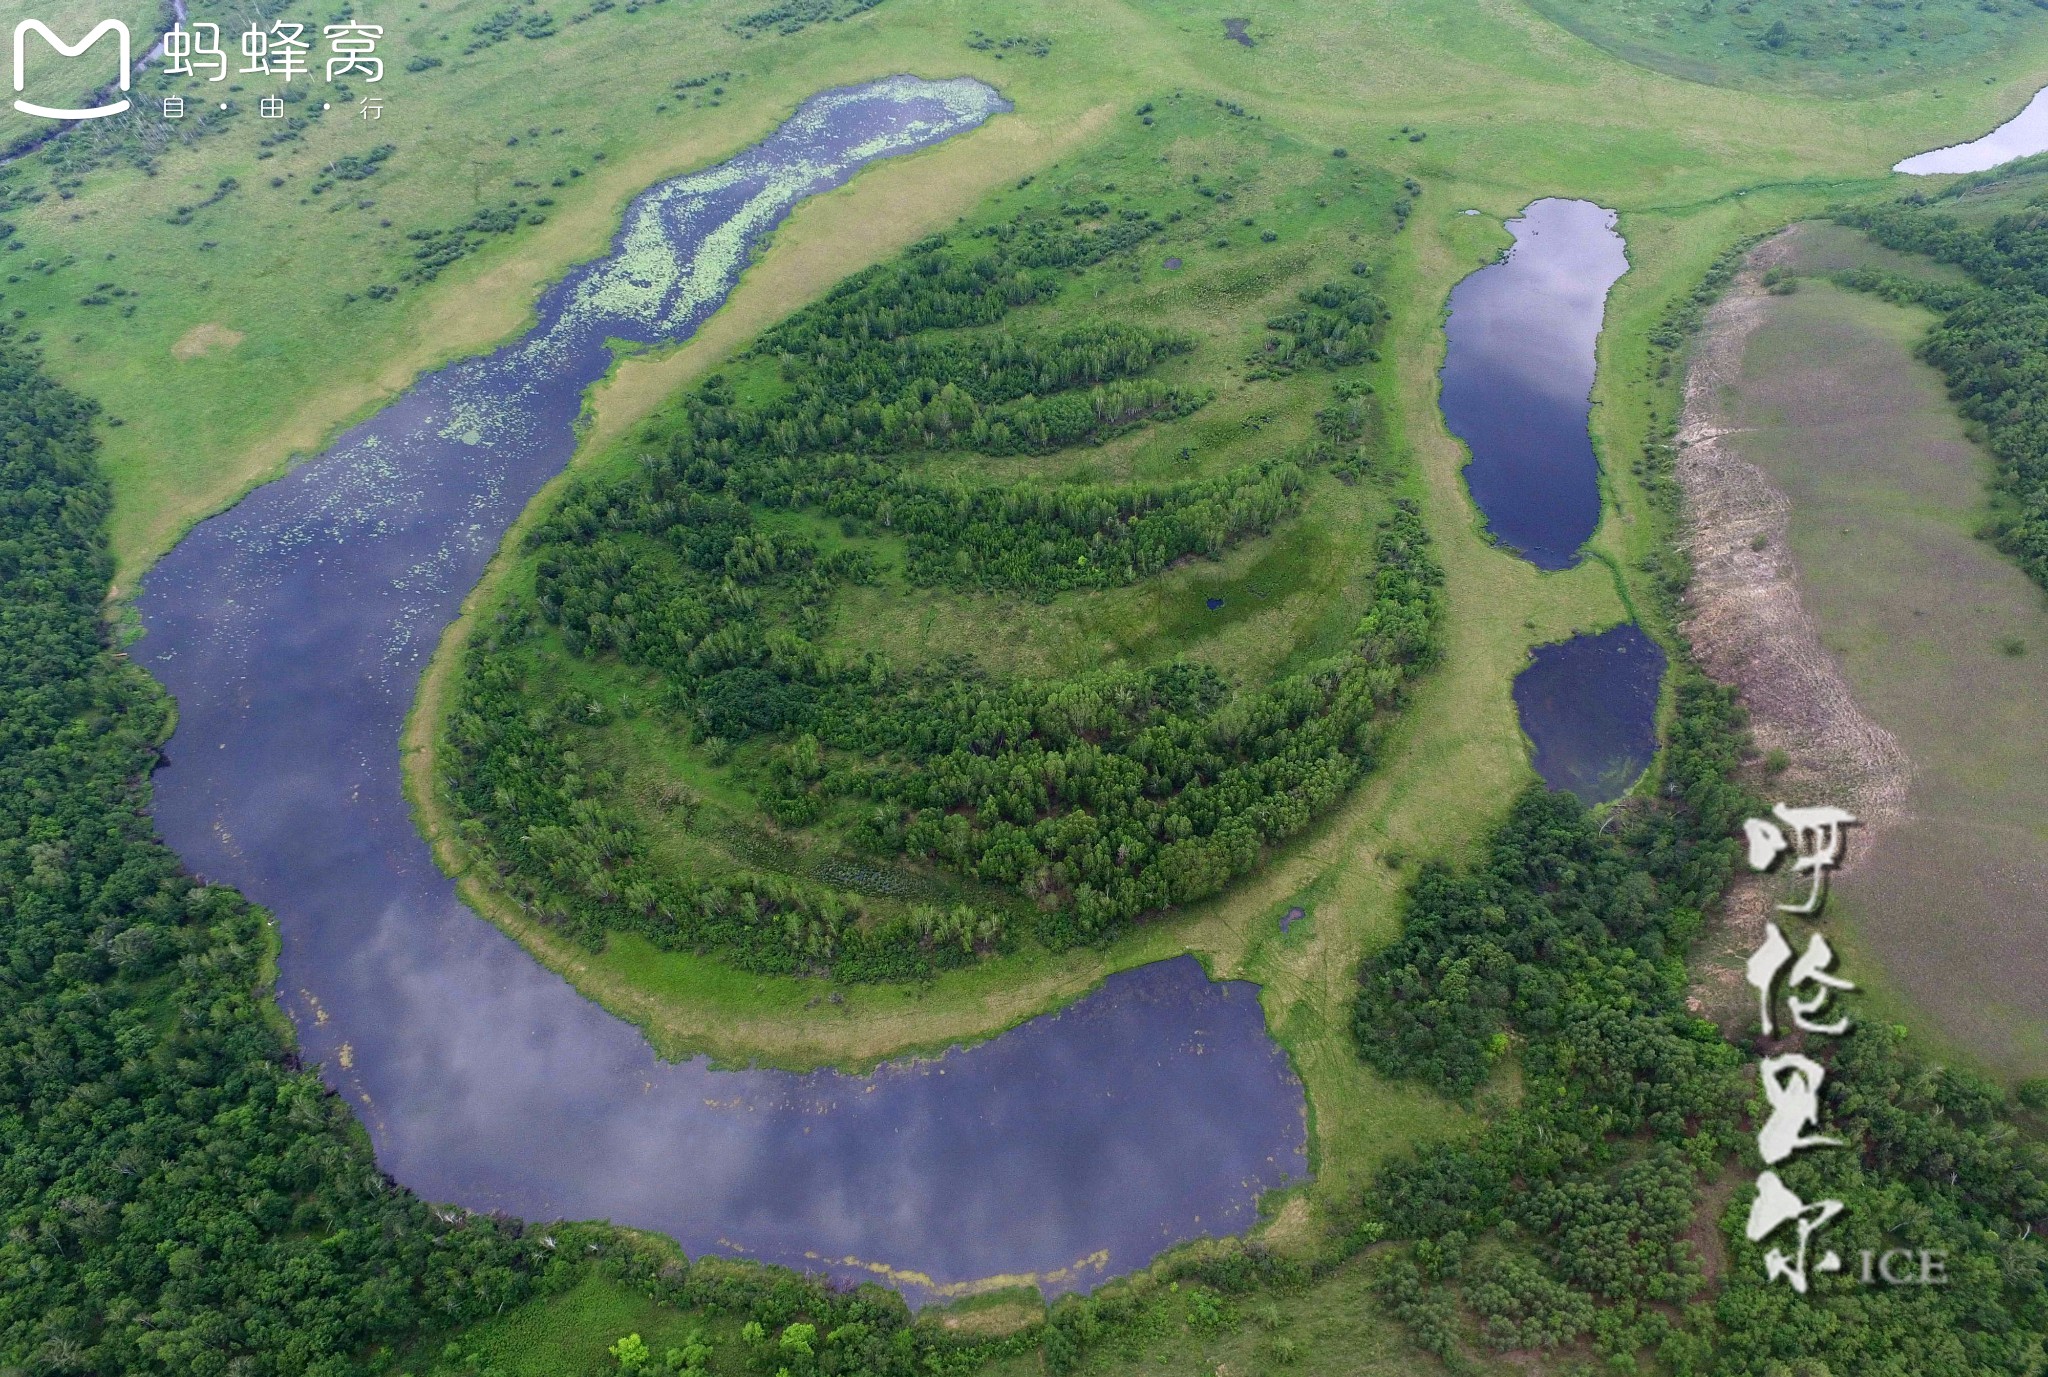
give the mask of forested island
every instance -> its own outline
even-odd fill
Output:
[[[913,979],[1025,939],[1056,951],[1113,938],[1130,920],[1211,897],[1323,812],[1367,769],[1410,680],[1437,657],[1441,578],[1412,502],[1385,503],[1369,553],[1371,598],[1342,641],[1266,679],[1193,658],[1112,664],[1055,678],[1002,678],[955,649],[899,660],[834,639],[835,601],[845,590],[887,582],[974,602],[1002,594],[1027,603],[1133,585],[1229,552],[1299,517],[1312,485],[1393,474],[1361,365],[1375,359],[1387,312],[1367,265],[1299,289],[1288,309],[1265,320],[1248,379],[1292,379],[1314,390],[1311,437],[1215,472],[1163,482],[1043,481],[1017,463],[1095,447],[1199,412],[1214,388],[1158,376],[1193,340],[1073,305],[1083,283],[1139,271],[1168,228],[1151,207],[1072,197],[1027,208],[967,234],[930,237],[777,326],[637,435],[632,469],[577,483],[525,540],[533,588],[469,648],[445,769],[454,803],[520,908],[595,945],[608,930],[634,930],[664,948],[713,952],[760,973],[829,972],[840,980]],[[724,860],[691,874],[653,856],[643,811],[623,802],[617,751],[600,734],[627,703],[689,746],[690,775],[752,796],[769,836],[821,826],[840,841],[839,883]],[[543,668],[556,653],[642,673],[617,697]],[[896,857],[959,875],[973,887],[938,902],[888,865]],[[704,789],[676,776],[663,785],[687,820]]]

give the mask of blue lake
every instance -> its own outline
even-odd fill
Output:
[[[1623,795],[1648,767],[1657,747],[1656,710],[1667,659],[1662,649],[1632,622],[1595,634],[1537,647],[1512,688],[1523,729],[1533,744],[1533,767],[1550,789],[1570,791],[1589,805],[1610,801]]]
[[[381,1167],[426,1198],[533,1219],[600,1217],[673,1236],[693,1253],[724,1251],[855,1279],[884,1278],[921,1301],[1000,1275],[1066,1291],[1136,1268],[1179,1239],[1247,1228],[1260,1193],[1306,1173],[1305,1098],[1248,984],[1209,981],[1188,957],[1122,974],[1070,1008],[971,1049],[885,1066],[871,1076],[719,1071],[658,1060],[637,1030],[597,1008],[462,903],[415,829],[401,788],[400,733],[423,666],[512,519],[571,456],[582,395],[611,363],[608,339],[660,344],[686,339],[731,291],[754,243],[804,198],[843,183],[868,161],[913,152],[977,127],[1008,106],[982,83],[898,77],[814,96],[765,141],[726,164],[660,184],[634,201],[608,254],[543,293],[532,332],[492,354],[433,373],[319,457],[195,529],[145,580],[137,655],[176,696],[180,721],[153,786],[160,831],[199,876],[239,888],[275,913],[281,940],[279,995],[309,1058],[368,1126]]]
[[[1441,403],[1449,430],[1467,444],[1472,457],[1463,474],[1473,499],[1497,542],[1545,570],[1570,567],[1600,522],[1599,469],[1588,431],[1597,342],[1608,289],[1628,268],[1623,241],[1613,228],[1616,214],[1585,201],[1548,198],[1532,203],[1521,218],[1506,223],[1517,242],[1502,259],[1467,276],[1450,294],[1446,358],[1441,374]]]

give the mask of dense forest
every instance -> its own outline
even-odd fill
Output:
[[[1603,830],[1571,796],[1530,787],[1467,871],[1427,866],[1409,893],[1401,938],[1366,964],[1354,1019],[1361,1055],[1378,1069],[1468,1096],[1512,1050],[1523,1078],[1519,1103],[1476,1136],[1429,1149],[1383,1173],[1369,1196],[1367,1236],[1415,1240],[1384,1262],[1379,1287],[1419,1340],[1456,1363],[1469,1338],[1499,1351],[1587,1344],[1629,1370],[1648,1353],[1679,1377],[1760,1377],[1777,1372],[1948,1375],[2037,1372],[2048,1357],[2048,1245],[2033,1231],[2048,1215],[2048,1148],[2017,1130],[2005,1091],[1977,1075],[1923,1061],[1893,1027],[1859,1022],[1830,1049],[1806,1048],[1830,1061],[1822,1121],[1846,1146],[1804,1154],[1780,1170],[1794,1191],[1843,1200],[1846,1208],[1822,1239],[1849,1259],[1865,1248],[1944,1248],[1954,1279],[1947,1287],[1864,1286],[1852,1275],[1819,1277],[1809,1298],[1766,1278],[1760,1250],[1741,1234],[1756,1165],[1750,1138],[1761,1111],[1750,1058],[1687,1008],[1686,948],[1735,864],[1734,830],[1754,804],[1731,780],[1742,716],[1728,692],[1683,669],[1659,802]],[[1721,1209],[1722,1248],[1702,1249],[1693,1219],[1698,1209]]]
[[[603,703],[539,687],[520,650],[551,635],[572,655],[659,674],[663,719],[715,764],[747,751],[760,808],[782,828],[804,828],[829,815],[862,853],[922,860],[1029,901],[1035,937],[1055,948],[1101,940],[1138,915],[1212,896],[1331,805],[1371,762],[1382,723],[1437,648],[1440,577],[1416,512],[1395,504],[1374,538],[1375,595],[1343,651],[1254,689],[1235,689],[1208,665],[1109,666],[1054,681],[997,679],[964,662],[900,665],[826,645],[835,592],[878,578],[877,550],[897,549],[909,585],[1034,598],[1128,585],[1188,559],[1211,558],[1293,516],[1318,470],[1358,476],[1370,412],[1366,386],[1341,374],[1374,357],[1385,308],[1360,275],[1309,290],[1268,324],[1262,369],[1336,374],[1312,444],[1219,474],[1164,483],[970,481],[931,461],[953,448],[993,457],[1053,452],[1200,408],[1208,393],[1154,376],[1188,341],[1115,321],[1065,325],[1027,308],[1055,300],[1075,270],[1132,250],[1161,228],[1147,212],[1081,205],[918,244],[899,260],[861,273],[765,335],[728,375],[710,376],[649,430],[637,470],[578,483],[533,533],[534,595],[472,645],[449,733],[448,785],[466,826],[522,905],[595,944],[608,929],[634,930],[669,948],[714,950],[757,972],[830,970],[842,979],[913,978],[1011,940],[1005,908],[922,902],[880,917],[855,894],[784,874],[687,874],[657,863],[609,773],[586,762],[578,730],[609,718]]]
[[[1926,255],[1962,268],[1979,286],[1974,290],[1916,285],[1893,274],[1847,274],[1846,284],[1915,298],[1939,313],[1940,318],[1920,346],[1921,356],[1943,372],[1962,414],[1980,427],[1996,466],[1992,513],[1985,530],[2037,582],[2048,588],[2048,206],[2038,205],[1976,225],[1937,208],[1940,202],[1917,195],[1896,203],[1844,210],[1835,217],[1891,248]]]

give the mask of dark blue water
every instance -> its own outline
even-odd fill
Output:
[[[194,530],[145,581],[139,655],[177,697],[180,723],[153,786],[156,821],[174,849],[203,877],[238,887],[277,915],[282,947],[279,993],[308,1055],[366,1123],[383,1169],[427,1198],[536,1219],[601,1217],[674,1236],[692,1252],[726,1251],[855,1278],[884,1277],[921,1299],[1000,1274],[1065,1291],[1141,1265],[1175,1240],[1247,1227],[1257,1194],[1305,1171],[1304,1092],[1268,1036],[1252,986],[1208,981],[1190,958],[1125,973],[1071,1008],[975,1048],[859,1076],[714,1071],[657,1060],[637,1030],[588,1002],[461,903],[414,828],[401,789],[399,736],[421,669],[509,522],[571,455],[580,399],[610,363],[607,338],[660,343],[686,338],[731,290],[751,245],[803,198],[846,181],[863,163],[928,146],[979,125],[1005,105],[986,85],[898,78],[816,96],[763,143],[727,164],[655,187],[634,202],[610,253],[544,294],[533,332],[494,354],[434,373],[327,453]]]
[[[1628,268],[1622,238],[1612,230],[1616,214],[1585,201],[1553,199],[1538,200],[1507,226],[1518,242],[1501,260],[1466,277],[1451,293],[1440,401],[1450,430],[1467,444],[1473,457],[1463,472],[1474,501],[1498,542],[1545,570],[1571,567],[1602,515],[1597,465],[1588,430],[1596,346],[1608,289]]]
[[[1656,710],[1666,659],[1663,650],[1633,623],[1535,648],[1530,665],[1517,676],[1512,690],[1523,728],[1533,744],[1533,768],[1552,790],[1568,790],[1590,805],[1619,798],[1644,772],[1656,751]]]

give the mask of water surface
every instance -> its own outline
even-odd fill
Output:
[[[1937,149],[1895,163],[1892,171],[1914,175],[1969,173],[1987,170],[2014,160],[2048,150],[2048,88],[2042,90],[2012,119],[1974,141]]]
[[[1523,728],[1533,744],[1533,767],[1550,789],[1569,791],[1590,805],[1610,801],[1623,795],[1649,765],[1656,748],[1656,710],[1666,658],[1661,648],[1633,623],[1535,648],[1530,664],[1516,678],[1512,691]]]
[[[1562,569],[1576,563],[1579,549],[1598,527],[1601,509],[1598,466],[1587,430],[1597,342],[1607,291],[1628,267],[1622,238],[1614,231],[1615,213],[1581,200],[1539,199],[1506,226],[1518,242],[1499,261],[1466,277],[1451,293],[1440,401],[1450,430],[1467,444],[1473,457],[1463,472],[1473,499],[1497,540],[1542,569]]]
[[[1000,1273],[1062,1291],[1141,1265],[1173,1241],[1245,1228],[1258,1193],[1305,1171],[1304,1093],[1266,1031],[1252,986],[1209,982],[1190,958],[1122,974],[1076,1006],[973,1049],[885,1067],[872,1076],[727,1073],[657,1059],[637,1030],[594,1006],[462,904],[414,828],[402,791],[399,738],[421,669],[509,523],[571,454],[580,399],[612,360],[606,340],[680,341],[729,293],[753,243],[803,198],[844,182],[864,163],[938,143],[1006,108],[986,85],[898,78],[816,96],[764,142],[727,164],[656,186],[633,203],[609,253],[543,294],[532,333],[495,353],[432,374],[325,454],[197,528],[146,579],[138,654],[177,697],[180,721],[153,787],[158,827],[192,869],[271,908],[282,936],[280,994],[305,1050],[368,1126],[382,1168],[425,1197],[535,1219],[600,1217],[673,1235],[693,1253],[720,1250],[851,1277],[883,1276],[920,1299]]]

